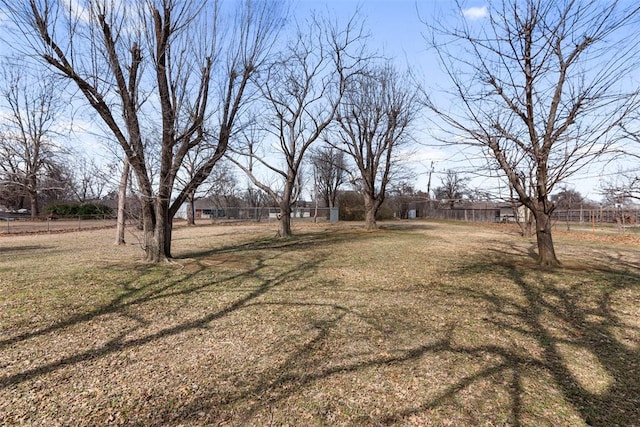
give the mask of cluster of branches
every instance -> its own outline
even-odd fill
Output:
[[[32,1],[18,3],[3,1],[3,6],[16,26],[20,40],[16,44],[35,54],[53,71],[61,75],[76,88],[100,119],[122,151],[136,179],[143,212],[144,245],[147,261],[159,261],[171,256],[172,219],[184,201],[206,179],[225,152],[246,100],[250,97],[250,79],[263,67],[283,22],[279,2],[247,0],[238,4],[234,15],[225,22],[219,2],[172,1],[118,2],[87,1],[70,3],[56,0]],[[188,155],[196,150],[207,155],[191,172],[191,178],[177,182]]]
[[[492,3],[486,20],[472,21],[463,17],[461,4],[457,3],[459,26],[453,27],[434,22],[426,23],[429,29],[428,38],[451,82],[452,107],[446,107],[431,100],[428,105],[437,115],[450,138],[460,143],[479,148],[489,162],[486,168],[499,171],[506,178],[518,201],[528,208],[535,219],[539,259],[542,266],[558,266],[551,233],[551,214],[555,208],[549,196],[557,185],[615,146],[621,137],[620,126],[627,122],[640,105],[638,82],[632,78],[639,66],[638,33],[635,29],[640,21],[640,8],[634,5],[627,7],[620,2],[581,1],[551,2],[540,0],[503,0]]]
[[[377,60],[364,49],[365,36],[361,22],[354,18],[341,27],[327,19],[314,16],[299,26],[297,33],[260,80],[262,102],[256,112],[256,124],[244,134],[244,144],[233,148],[228,158],[245,172],[255,186],[261,189],[278,203],[281,213],[279,236],[291,236],[290,212],[303,187],[302,164],[312,146],[324,141],[324,145],[312,151],[311,156],[315,188],[325,200],[327,206],[334,206],[337,190],[349,174],[352,183],[357,183],[364,196],[367,228],[376,228],[375,216],[384,199],[392,170],[398,167],[397,154],[402,145],[410,141],[410,126],[419,110],[415,88],[387,62]],[[347,162],[355,166],[356,174],[350,174]],[[267,179],[259,174],[265,170],[270,172]]]
[[[0,124],[0,198],[5,207],[16,209],[28,207],[33,217],[37,217],[40,211],[38,192],[43,193],[42,196],[59,194],[65,190],[65,169],[61,159],[64,155],[62,148],[54,142],[58,117],[61,110],[61,101],[55,90],[56,81],[52,78],[32,79],[25,71],[25,63],[8,59],[2,63],[3,84],[0,88],[0,104],[6,112]]]
[[[192,205],[198,199],[225,187],[224,180],[233,175],[220,162],[225,155],[245,173],[258,190],[279,204],[282,212],[280,236],[291,235],[289,213],[303,186],[302,166],[312,145],[331,139],[330,158],[339,171],[344,171],[344,154],[350,155],[363,176],[357,178],[367,194],[375,226],[375,212],[384,196],[396,147],[407,141],[409,124],[415,117],[415,90],[403,87],[399,76],[389,64],[379,65],[366,50],[364,28],[357,15],[343,25],[329,17],[316,15],[297,25],[297,31],[287,40],[280,31],[288,17],[283,2],[272,0],[245,0],[224,8],[218,1],[156,0],[145,2],[125,2],[42,0],[16,2],[1,0],[2,7],[14,27],[7,40],[22,55],[38,59],[47,69],[42,75],[55,76],[81,98],[108,133],[112,151],[119,151],[123,159],[118,187],[119,199],[125,200],[130,173],[134,178],[141,211],[145,258],[154,263],[171,257],[172,220],[185,201]],[[55,90],[35,98],[52,103],[39,109],[49,114],[29,122],[43,126],[23,137],[31,152],[22,155],[25,188],[42,191],[42,174],[52,163],[53,131],[59,106],[53,105]],[[327,204],[333,204],[343,172],[325,180],[319,148],[314,154],[317,185],[326,195]],[[76,198],[86,198],[101,192],[85,164],[73,171]],[[257,170],[269,170],[279,181],[266,182]],[[26,159],[36,156],[39,165],[31,166]],[[18,106],[13,116],[19,117],[25,106]],[[373,98],[368,99],[360,92],[366,89]],[[37,177],[29,188],[31,176]]]
[[[24,2],[0,1],[15,28],[8,43],[47,67],[47,74],[61,76],[92,109],[124,157],[119,190],[126,189],[127,168],[131,168],[141,205],[146,260],[157,262],[171,257],[172,220],[184,202],[193,202],[227,175],[219,162],[225,157],[244,172],[253,185],[281,206],[280,236],[291,235],[289,214],[304,185],[304,163],[311,156],[315,190],[332,206],[337,188],[347,180],[363,194],[367,229],[376,227],[375,218],[413,134],[413,127],[423,104],[437,116],[446,140],[478,148],[487,162],[482,169],[498,173],[507,180],[514,199],[525,206],[535,219],[540,264],[547,266],[559,265],[551,235],[551,215],[556,206],[550,196],[558,185],[623,140],[640,140],[636,116],[640,102],[639,83],[632,78],[640,60],[638,32],[632,30],[640,21],[640,7],[596,0],[559,2],[503,0],[490,4],[486,20],[472,21],[464,17],[462,4],[455,2],[455,17],[427,23],[427,38],[450,79],[452,104],[446,107],[412,84],[412,79],[366,49],[367,36],[357,14],[345,24],[317,14],[295,25],[296,31],[286,37],[280,32],[287,18],[282,2],[271,0],[242,0],[228,10],[215,1],[167,0],[129,2],[30,0]],[[51,154],[59,149],[51,142],[56,115],[30,116],[36,126],[26,126],[21,115],[29,106],[9,91],[3,95],[14,108],[11,129],[3,130],[3,180],[29,190],[34,175],[40,183],[54,169]],[[49,112],[55,112],[55,98],[37,95],[32,98],[50,104]],[[31,146],[15,154],[21,140]]]

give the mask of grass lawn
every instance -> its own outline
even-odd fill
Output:
[[[356,224],[294,226],[294,239],[274,240],[275,225],[177,227],[174,232],[174,263],[155,266],[135,261],[143,255],[134,235],[124,248],[112,245],[114,230],[0,237],[0,425],[290,425],[294,426],[335,425],[445,425],[582,426],[640,425],[640,244],[637,239],[557,232],[555,242],[564,267],[551,271],[539,271],[532,256],[536,242],[519,237],[510,228],[419,221],[383,223],[381,231],[365,232]]]

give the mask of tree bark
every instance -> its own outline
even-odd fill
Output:
[[[169,214],[169,202],[166,197],[159,194],[155,200],[155,215],[152,231],[149,236],[151,241],[147,243],[147,260],[156,263],[168,260],[171,256],[171,237],[172,219]]]
[[[553,243],[552,234],[552,229],[551,216],[542,209],[537,209],[533,211],[536,223],[536,235],[538,250],[538,264],[543,267],[557,267],[561,265],[556,255]]]
[[[167,215],[164,224],[164,230],[163,234],[164,238],[164,242],[163,246],[164,248],[163,255],[163,259],[167,260],[168,259],[172,258],[171,251],[172,236],[173,224],[173,216]]]
[[[126,200],[127,188],[130,170],[129,162],[125,160],[123,163],[123,169],[118,189],[117,223],[116,232],[116,238],[115,245],[122,245],[126,244],[125,239],[126,211]]]
[[[365,230],[374,230],[378,228],[376,220],[376,216],[379,205],[370,195],[365,194],[364,198],[365,218]]]
[[[279,228],[277,233],[277,237],[287,238],[292,236],[291,225],[291,205],[288,198],[282,200],[280,204],[280,211]]]
[[[33,219],[37,218],[39,215],[39,206],[38,195],[37,191],[31,190],[31,189],[28,191],[29,195],[30,202],[31,218]]]
[[[195,200],[193,193],[191,193],[187,198],[187,225],[190,226],[194,226],[195,224]]]
[[[28,174],[27,179],[27,190],[29,197],[30,202],[30,206],[31,218],[34,219],[38,217],[40,212],[39,212],[38,187],[38,181],[35,172],[33,172]]]
[[[145,256],[144,260],[151,263],[160,261],[160,256],[161,252],[158,245],[158,240],[156,234],[156,213],[154,209],[154,201],[143,198],[141,198],[142,220],[142,227],[143,237]]]

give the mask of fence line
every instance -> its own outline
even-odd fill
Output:
[[[613,224],[636,225],[640,224],[640,209],[624,209],[602,208],[586,209],[581,209],[555,210],[552,215],[552,220],[556,222],[566,223],[605,224]],[[421,217],[438,219],[442,219],[471,222],[515,222],[515,217],[511,215],[505,215],[505,209],[473,209],[456,208],[452,209],[425,209]]]
[[[640,223],[640,209],[619,209],[582,209],[560,210],[554,212],[553,219],[561,222],[598,223],[621,223],[631,225],[635,225]]]
[[[488,222],[492,223],[496,222],[500,222],[500,209],[462,209],[456,208],[454,209],[428,209],[423,212],[423,215],[417,215],[420,217],[468,222]]]
[[[232,220],[263,221],[270,222],[279,220],[281,213],[281,209],[277,207],[225,207],[223,208],[218,208],[196,209],[195,216],[195,220],[208,219],[213,221],[218,220]],[[291,220],[301,220],[312,221],[316,220],[333,222],[337,221],[337,208],[316,207],[293,207],[291,214]]]
[[[80,215],[78,216],[59,216],[55,218],[39,219],[33,219],[21,217],[9,216],[0,219],[5,223],[0,222],[0,234],[9,234],[32,233],[47,232],[74,231],[111,227],[116,225],[116,219],[108,215]]]
[[[116,226],[116,219],[106,215],[75,216],[44,219],[27,219],[22,215],[0,217],[0,234],[10,234],[84,230]],[[596,208],[592,209],[555,210],[551,218],[557,225],[568,224],[602,225],[633,226],[640,226],[640,209],[621,209]],[[510,210],[494,208],[468,209],[463,208],[445,209],[429,209],[417,210],[414,217],[470,222],[494,223],[499,222],[514,222],[515,218]],[[196,211],[196,220],[206,219],[214,222],[218,220],[234,220],[275,222],[279,220],[280,209],[276,207],[230,207],[226,208],[204,209]],[[292,210],[291,217],[293,221],[321,221],[334,222],[338,220],[338,208],[297,207]],[[344,220],[350,218],[340,211],[340,218]]]

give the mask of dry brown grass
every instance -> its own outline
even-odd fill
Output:
[[[112,246],[113,229],[70,234],[0,237],[0,425],[532,425],[640,425],[640,258],[637,244],[561,235],[556,242],[565,267],[552,271],[539,271],[531,255],[534,242],[518,237],[508,229],[425,222],[393,222],[370,234],[351,224],[333,226],[299,225],[292,240],[275,240],[270,226],[204,226],[175,229],[174,264],[154,266],[135,262],[141,255],[138,245]]]

